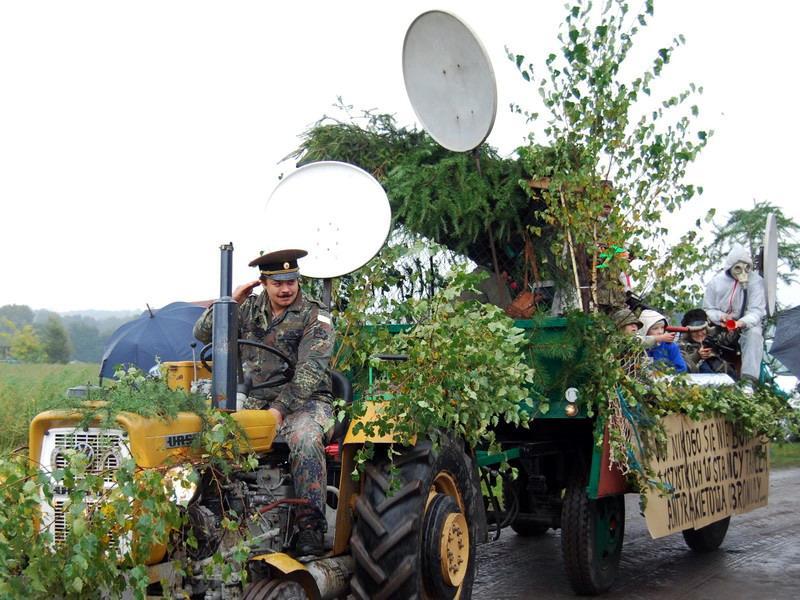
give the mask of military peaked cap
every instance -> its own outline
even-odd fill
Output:
[[[263,254],[249,263],[250,267],[258,267],[262,277],[281,281],[297,279],[299,275],[297,260],[307,255],[306,250],[294,249],[286,249]]]

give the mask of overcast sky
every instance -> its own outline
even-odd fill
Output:
[[[394,113],[401,124],[416,123],[402,83],[401,50],[406,28],[419,13],[436,8],[452,11],[466,21],[481,38],[493,62],[498,82],[499,112],[489,142],[506,154],[523,141],[528,129],[508,108],[510,101],[535,108],[536,90],[522,80],[505,56],[504,45],[538,63],[557,46],[555,36],[564,12],[562,0],[513,1],[295,2],[13,2],[0,0],[0,304],[15,303],[61,311],[84,309],[137,310],[178,300],[210,299],[218,294],[219,244],[234,241],[235,281],[246,281],[254,274],[245,265],[268,244],[271,229],[293,224],[264,222],[264,205],[279,176],[294,167],[278,161],[298,146],[298,134],[328,111],[339,95],[354,106]],[[638,53],[643,65],[678,32],[686,35],[687,45],[676,54],[664,85],[672,93],[691,80],[704,85],[700,122],[717,133],[690,173],[690,180],[705,187],[705,195],[667,224],[682,230],[713,205],[723,218],[729,209],[750,207],[754,198],[774,202],[796,221],[800,216],[797,198],[798,76],[796,44],[800,5],[793,2],[701,2],[656,0],[656,16]],[[778,299],[800,298],[795,289]]]

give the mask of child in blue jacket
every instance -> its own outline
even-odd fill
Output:
[[[684,373],[688,371],[678,345],[674,341],[676,333],[665,331],[667,319],[655,310],[642,310],[639,319],[643,325],[639,332],[643,332],[644,345],[647,353],[657,363],[671,367],[678,373]]]

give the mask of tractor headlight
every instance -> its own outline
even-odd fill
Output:
[[[198,489],[199,475],[195,469],[188,465],[180,465],[167,470],[164,476],[164,487],[167,494],[171,495],[174,502],[183,507],[187,507],[196,494]]]
[[[579,408],[577,404],[578,398],[578,390],[573,387],[569,387],[565,392],[565,397],[567,404],[565,407],[565,414],[569,417],[573,417],[577,415],[579,411]]]

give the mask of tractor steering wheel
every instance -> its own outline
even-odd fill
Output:
[[[294,375],[295,367],[292,360],[286,354],[274,347],[258,342],[238,338],[237,343],[239,347],[244,346],[250,346],[270,353],[280,358],[284,365],[281,371],[266,381],[253,385],[249,389],[250,391],[281,386],[291,381]],[[213,343],[209,343],[201,349],[199,357],[201,364],[210,372],[213,370],[207,361],[211,358],[210,354],[213,347]],[[240,361],[239,370],[239,377],[242,378],[241,363]]]

